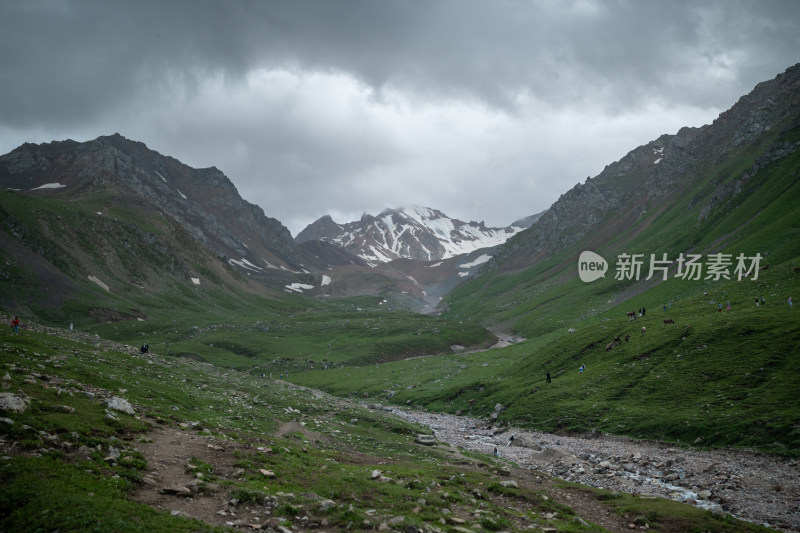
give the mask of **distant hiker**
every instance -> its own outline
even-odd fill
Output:
[[[71,322],[69,327],[70,331],[73,331],[73,323]]]
[[[792,298],[790,297],[788,297],[787,301],[790,308],[792,308]]]
[[[730,301],[727,301],[727,311],[730,311],[731,309]]]
[[[642,311],[642,310],[640,307],[638,311],[638,316],[641,317],[643,316]]]
[[[512,434],[509,439],[506,445],[507,446],[511,446],[515,438],[516,437]]]
[[[497,447],[495,447],[493,453],[494,456],[499,457],[500,457],[500,455],[499,451]]]
[[[586,368],[585,363],[582,363],[580,367],[579,366],[579,371],[580,373],[584,372]]]
[[[642,309],[642,316],[644,317],[646,314],[646,309],[644,306]]]
[[[141,353],[144,354],[149,352],[149,345],[147,344],[143,344],[140,349]]]
[[[547,372],[546,375],[546,383],[551,383],[551,376],[549,372]]]
[[[19,333],[19,326],[20,322],[17,316],[15,316],[13,320],[11,322],[12,331],[12,335],[18,335]]]
[[[718,312],[721,312],[722,310],[722,304],[720,303],[718,303]]]
[[[643,326],[641,329],[641,333],[643,336],[646,332],[646,327]]]
[[[757,296],[755,299],[756,306],[759,306],[759,299]]]
[[[761,301],[760,299],[761,305],[761,306],[765,306],[766,304],[765,305],[765,300],[763,296],[761,296]]]
[[[665,313],[667,310],[667,305],[666,302],[663,306],[663,309]]]

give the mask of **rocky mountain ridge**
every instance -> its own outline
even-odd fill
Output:
[[[608,236],[624,234],[635,224],[643,222],[647,225],[681,193],[697,185],[695,177],[714,168],[776,129],[796,127],[800,118],[800,63],[771,80],[760,83],[731,108],[723,113],[711,124],[696,128],[683,128],[673,135],[665,135],[630,152],[620,160],[608,165],[599,175],[575,186],[564,194],[528,229],[510,238],[484,268],[489,269],[500,267],[511,272],[523,269],[566,249],[571,245],[585,239],[603,242]],[[696,189],[690,208],[698,202],[708,202],[708,210],[720,205],[721,199],[730,200],[742,187],[729,183],[731,176],[723,176],[708,187]],[[796,144],[782,142],[781,146],[768,146],[764,151],[777,157],[785,157],[797,148]]]
[[[43,195],[56,195],[61,198],[79,199],[98,191],[106,190],[115,196],[113,203],[134,203],[144,209],[161,211],[178,222],[198,241],[212,250],[223,260],[236,264],[248,262],[262,269],[269,267],[299,269],[302,261],[288,230],[277,220],[266,216],[261,208],[242,199],[232,182],[218,168],[194,169],[173,158],[159,154],[142,143],[129,140],[117,134],[82,143],[69,140],[38,145],[27,143],[0,158],[0,184],[5,188]]]
[[[435,261],[449,258],[502,244],[509,238],[524,229],[523,225],[498,228],[486,227],[483,222],[465,222],[451,218],[438,210],[420,206],[408,208],[387,209],[376,216],[364,214],[359,221],[338,224],[328,215],[322,217],[302,230],[295,239],[299,243],[315,240],[320,240],[339,246],[373,266],[399,259],[409,259],[425,261]],[[536,216],[521,220],[519,224],[532,224]]]

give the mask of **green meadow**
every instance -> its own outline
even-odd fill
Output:
[[[496,458],[461,451],[445,444],[424,447],[414,442],[416,436],[429,430],[363,407],[359,403],[327,397],[309,389],[188,358],[159,354],[144,354],[85,333],[58,330],[24,329],[19,336],[1,335],[3,389],[26,399],[27,407],[23,413],[5,412],[0,424],[0,487],[0,529],[7,531],[240,531],[228,517],[209,523],[142,503],[138,495],[154,482],[149,478],[182,449],[181,439],[209,439],[201,449],[221,450],[184,458],[184,471],[192,476],[197,491],[185,505],[224,510],[226,517],[243,516],[260,527],[336,530],[369,530],[384,526],[458,532],[465,527],[492,531],[552,528],[568,532],[603,532],[585,506],[647,525],[654,530],[766,531],[760,527],[668,500],[655,500],[587,488],[534,474],[511,484],[513,465]],[[170,446],[153,459],[138,451],[169,430]],[[134,415],[108,409],[104,399],[114,395],[128,399],[136,410]],[[451,361],[450,355],[417,360]],[[219,462],[221,458],[236,470],[232,475]],[[477,361],[476,355],[462,356],[464,362]],[[379,366],[390,369],[399,363],[386,363]]]

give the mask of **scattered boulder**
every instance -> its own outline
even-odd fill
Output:
[[[497,419],[504,408],[501,403],[497,403],[492,414],[491,415],[491,419],[493,420],[497,420]]]
[[[192,491],[188,488],[184,486],[170,486],[168,487],[162,487],[159,492],[162,494],[189,497],[193,495]]]
[[[511,446],[515,446],[527,448],[532,449],[536,451],[541,451],[542,448],[533,438],[526,435],[515,435],[515,439],[511,442]]]
[[[0,410],[22,413],[29,407],[30,401],[27,397],[19,396],[12,393],[0,393]]]
[[[106,407],[113,410],[122,412],[131,415],[135,415],[135,411],[133,407],[129,401],[120,397],[114,396],[105,402]]]
[[[419,434],[415,439],[415,443],[427,446],[436,446],[436,438],[432,435]]]
[[[320,510],[324,512],[336,506],[336,502],[330,499],[322,499],[318,504]]]

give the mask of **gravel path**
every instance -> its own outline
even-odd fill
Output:
[[[510,460],[522,467],[538,470],[563,479],[601,488],[671,498],[719,512],[727,512],[737,517],[784,531],[800,531],[800,488],[798,484],[798,460],[736,450],[698,451],[678,448],[661,443],[602,435],[587,437],[568,437],[513,428],[498,429],[478,419],[395,408],[390,408],[393,413],[403,418],[430,427],[438,440],[466,449],[491,454],[496,448],[500,456]]]

